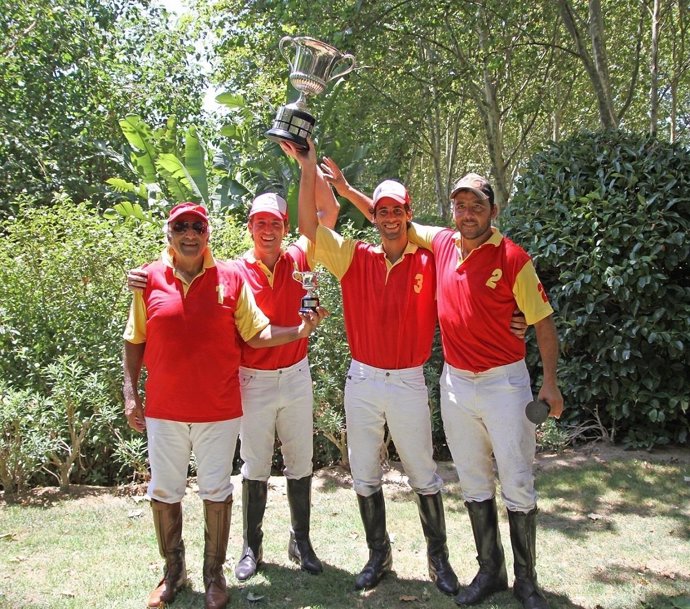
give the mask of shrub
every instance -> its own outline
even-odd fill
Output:
[[[59,439],[69,444],[52,453],[63,465],[67,450],[76,450],[77,470],[68,472],[80,482],[103,483],[113,482],[117,473],[117,463],[113,458],[114,438],[111,427],[119,427],[127,437],[125,418],[99,417],[89,425],[82,447],[73,446],[67,418],[67,384],[60,381],[71,369],[88,387],[97,388],[85,404],[86,396],[79,396],[78,412],[87,420],[97,407],[102,412],[121,409],[122,374],[121,369],[122,337],[130,296],[125,287],[125,270],[158,255],[163,244],[160,228],[151,224],[115,224],[103,218],[86,204],[75,204],[66,197],[56,196],[53,207],[34,208],[31,201],[20,202],[18,214],[4,223],[0,249],[0,283],[4,286],[0,309],[0,375],[13,392],[30,391],[51,405],[37,430],[43,432],[45,442],[51,444]],[[32,478],[34,483],[43,481],[35,471]],[[57,464],[47,469],[57,474]]]
[[[47,439],[43,431],[43,418],[45,410],[45,398],[29,390],[15,390],[0,380],[0,480],[7,498],[26,489],[33,474],[44,463],[44,456],[49,448]]]
[[[517,184],[517,191],[501,225],[508,235],[530,252],[556,312],[562,351],[559,376],[567,407],[565,421],[580,424],[594,419],[603,434],[630,447],[650,447],[661,444],[687,442],[690,425],[687,414],[690,390],[688,338],[690,334],[690,152],[681,146],[661,142],[652,137],[615,132],[581,134],[552,145],[532,158]],[[535,364],[536,350],[531,349],[530,364]]]

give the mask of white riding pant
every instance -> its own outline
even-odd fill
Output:
[[[147,417],[146,422],[151,478],[148,488],[148,496],[152,499],[166,503],[176,503],[181,501],[185,493],[190,455],[194,452],[197,468],[198,493],[201,499],[217,502],[225,501],[233,492],[233,485],[231,479],[233,462],[240,425],[240,418],[208,423],[187,423]]]
[[[494,467],[494,457],[501,486],[501,494],[508,510],[527,512],[535,507],[537,498],[534,486],[533,465],[536,447],[535,426],[525,416],[525,406],[532,398],[529,376],[524,359],[520,361],[478,373],[457,369],[446,363],[440,380],[441,396],[441,410],[447,442],[455,463],[465,501],[479,502],[494,498],[496,490]]]
[[[352,360],[345,387],[345,403],[348,450],[355,492],[363,496],[370,496],[381,488],[383,474],[380,450],[384,441],[386,422],[412,489],[417,493],[428,495],[437,493],[443,484],[434,461],[428,393],[422,367],[393,370],[380,369]]]
[[[243,406],[243,414],[240,433],[240,454],[243,461],[241,472],[244,479],[266,481],[270,477],[276,432],[280,441],[284,465],[285,478],[298,479],[312,475],[313,439],[313,400],[312,383],[308,360],[304,359],[290,367],[273,370],[260,370],[240,367],[239,374]]]

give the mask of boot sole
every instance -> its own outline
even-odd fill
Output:
[[[358,591],[362,591],[371,590],[378,586],[379,583],[389,574],[393,572],[392,568],[381,572],[380,577],[373,583],[369,585],[359,587],[355,584],[354,590]]]
[[[484,602],[487,598],[496,593],[507,591],[509,588],[508,584],[502,585],[494,587],[487,591],[479,598],[470,602],[466,602],[458,601],[456,597],[455,601],[458,606],[472,606]]]
[[[300,570],[308,573],[311,575],[318,575],[324,572],[322,567],[320,570],[311,570],[303,566],[300,558],[289,554],[289,560],[295,564],[300,566]]]

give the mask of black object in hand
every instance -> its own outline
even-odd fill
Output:
[[[551,409],[550,405],[545,400],[533,400],[526,405],[525,412],[526,416],[533,424],[538,425],[544,422],[547,418]]]

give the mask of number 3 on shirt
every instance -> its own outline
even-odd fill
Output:
[[[414,291],[418,294],[421,293],[422,289],[423,279],[423,275],[420,273],[415,275],[415,283],[413,287]]]

